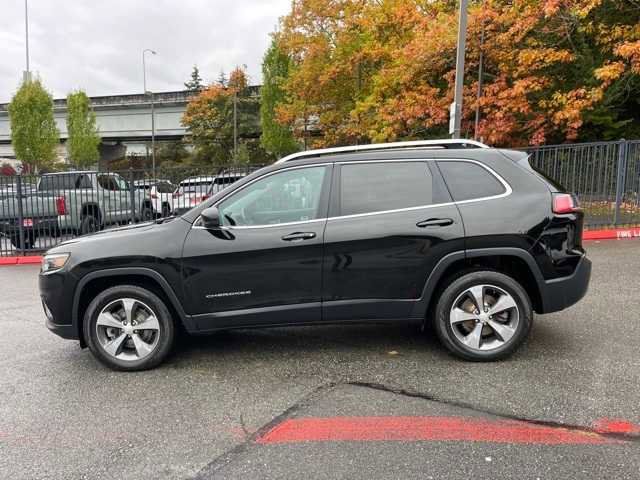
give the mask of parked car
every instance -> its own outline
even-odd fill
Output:
[[[183,213],[223,190],[233,183],[243,178],[247,175],[247,171],[224,170],[215,176],[197,177],[191,177],[180,182],[179,187],[174,196],[173,210],[178,214]]]
[[[168,180],[157,179],[159,180],[138,180],[133,182],[136,189],[141,190],[145,192],[145,196],[149,198],[153,207],[153,211],[156,216],[167,217],[171,215],[173,202],[173,192],[178,188]]]
[[[41,175],[36,192],[23,192],[19,203],[16,195],[0,201],[0,227],[17,247],[19,236],[19,204],[22,211],[22,229],[27,240],[24,248],[31,248],[40,234],[70,231],[80,234],[85,234],[97,231],[108,225],[128,222],[132,220],[152,220],[154,215],[151,200],[141,191],[131,190],[127,182],[119,174],[81,171],[66,172]]]
[[[57,236],[60,232],[58,226],[56,208],[56,199],[47,193],[38,192],[35,185],[28,183],[23,183],[20,188],[20,196],[16,184],[3,185],[0,189],[0,234],[7,236],[15,248],[33,249],[38,236]],[[19,231],[23,232],[22,240]]]
[[[197,205],[208,198],[208,193],[209,187],[215,178],[214,176],[197,176],[187,178],[181,181],[173,195],[172,211],[178,214],[183,213]]]
[[[529,334],[534,314],[560,311],[579,301],[587,292],[591,267],[581,243],[583,216],[573,195],[529,166],[527,153],[494,149],[472,141],[444,140],[348,147],[297,153],[236,182],[178,218],[98,233],[56,246],[44,256],[39,282],[48,328],[63,338],[76,339],[108,367],[123,370],[141,370],[159,365],[170,350],[178,328],[197,335],[233,328],[364,322],[400,322],[431,323],[443,346],[460,358],[473,361],[499,360],[513,353]]]

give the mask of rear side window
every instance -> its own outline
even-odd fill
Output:
[[[41,179],[39,186],[39,190],[44,191],[65,190],[69,190],[77,188],[76,181],[77,183],[78,175],[76,174],[55,174],[57,175],[43,176]]]
[[[461,161],[439,161],[438,165],[441,171],[452,196],[455,201],[461,201],[480,198],[489,197],[505,193],[505,188],[497,178],[486,169],[474,163]]]
[[[350,215],[400,209],[433,204],[433,178],[426,162],[387,162],[383,163],[351,164],[341,165],[340,215]]]

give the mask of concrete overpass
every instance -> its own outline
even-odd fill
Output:
[[[115,148],[120,156],[125,153],[142,153],[146,145],[151,139],[151,97],[143,94],[117,95],[91,97],[92,106],[96,114],[96,119],[103,145],[103,154]],[[192,92],[186,91],[172,91],[154,93],[155,117],[155,134],[158,141],[182,138],[186,132],[180,121]],[[10,144],[10,126],[8,114],[8,104],[0,104],[0,157],[13,158],[13,151]],[[66,99],[54,99],[54,117],[59,130],[62,144],[68,137],[66,122]],[[259,86],[251,86],[251,95],[259,95]],[[62,148],[61,155],[65,156],[66,151]]]

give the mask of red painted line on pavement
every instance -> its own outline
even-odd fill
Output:
[[[640,425],[638,425],[622,419],[616,419],[604,418],[595,422],[594,426],[594,430],[600,433],[621,434],[633,436],[640,436]]]
[[[583,231],[583,240],[592,240],[615,239],[640,238],[640,228],[617,228],[615,229],[593,230],[589,230]]]
[[[456,441],[552,445],[563,444],[611,444],[619,441],[590,432],[536,424],[513,420],[490,420],[473,417],[337,417],[333,418],[299,418],[285,420],[257,439],[257,443],[268,444],[306,442],[353,441]]]

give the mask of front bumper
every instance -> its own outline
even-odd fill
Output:
[[[70,276],[68,272],[62,271],[39,276],[39,286],[42,303],[46,319],[46,325],[49,330],[63,338],[68,339],[78,339],[78,326],[72,323],[73,280]]]
[[[545,281],[541,288],[542,311],[538,312],[545,314],[559,311],[567,308],[581,300],[587,292],[591,274],[592,264],[590,260],[584,255],[578,263],[573,273],[569,276],[554,279]]]

